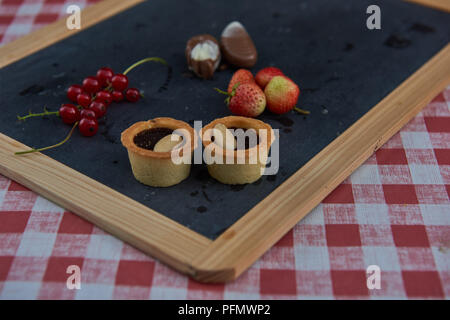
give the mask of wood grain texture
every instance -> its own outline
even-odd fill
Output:
[[[39,153],[17,156],[13,152],[29,149],[26,146],[0,133],[0,173],[18,182],[63,207],[75,213],[130,244],[164,262],[183,273],[193,274],[189,266],[191,261],[211,244],[210,240],[147,207],[72,169],[43,154]]]
[[[229,281],[237,277],[250,266],[267,250],[318,204],[336,187],[403,126],[417,114],[427,103],[450,83],[450,44],[441,51],[329,145],[286,181],[213,242],[211,246],[193,261],[193,267],[196,271],[194,278],[206,282],[218,282]]]
[[[405,0],[405,1],[414,3],[419,4],[440,10],[448,12],[450,12],[450,0]]]
[[[90,6],[83,10],[81,14],[81,29],[68,30],[66,26],[66,17],[41,28],[10,43],[0,48],[0,68],[19,60],[33,53],[49,46],[63,39],[85,30],[91,26],[108,18],[132,6],[145,1],[143,0],[106,0]]]

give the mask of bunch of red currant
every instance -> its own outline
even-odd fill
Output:
[[[106,114],[108,106],[113,102],[120,102],[125,98],[131,102],[135,102],[139,100],[140,96],[139,90],[135,88],[128,88],[129,78],[124,74],[115,74],[111,68],[103,67],[97,71],[96,77],[91,76],[84,79],[81,86],[76,84],[69,87],[67,91],[67,97],[72,101],[78,104],[77,106],[73,104],[63,104],[59,110],[59,115],[63,121],[68,124],[73,124],[79,121],[79,131],[84,136],[91,136],[95,135],[98,129],[98,124],[97,119],[101,118]]]
[[[84,79],[81,85],[75,84],[70,86],[67,91],[67,97],[76,104],[70,103],[62,104],[58,111],[50,112],[46,110],[41,113],[30,113],[24,116],[18,116],[18,120],[23,120],[33,117],[39,117],[51,115],[56,115],[60,117],[65,124],[73,125],[72,129],[67,137],[61,142],[53,146],[37,149],[33,149],[16,153],[21,154],[45,150],[61,145],[69,139],[76,126],[78,126],[80,133],[84,136],[89,137],[95,135],[98,130],[98,119],[102,118],[106,113],[108,108],[112,102],[119,102],[125,99],[131,102],[136,102],[140,99],[141,95],[140,91],[135,88],[128,88],[129,81],[126,74],[139,65],[149,61],[153,61],[161,63],[167,66],[166,60],[156,57],[150,57],[141,60],[133,64],[122,73],[114,74],[114,71],[108,67],[104,67],[98,70],[95,76],[90,76]]]

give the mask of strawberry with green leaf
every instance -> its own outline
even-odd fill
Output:
[[[236,83],[232,88],[231,93],[226,92],[216,88],[214,89],[217,91],[228,96],[225,101],[229,108],[232,113],[236,115],[250,117],[256,117],[261,114],[264,110],[266,106],[266,98],[264,93],[256,83],[243,83],[245,84]]]
[[[229,83],[228,88],[228,93],[232,93],[233,87],[237,84],[255,83],[255,80],[252,73],[249,70],[245,69],[238,69],[233,75]]]

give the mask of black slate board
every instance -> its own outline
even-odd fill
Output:
[[[179,222],[213,240],[272,191],[441,49],[449,40],[449,16],[445,13],[400,1],[368,1],[364,0],[330,1],[321,0],[307,1],[173,1],[153,0],[139,5],[82,32],[0,70],[0,132],[31,146],[40,147],[60,141],[70,129],[57,118],[33,119],[23,122],[16,121],[16,115],[41,110],[44,105],[53,110],[66,101],[65,90],[70,84],[81,82],[84,77],[94,74],[99,67],[109,66],[120,72],[133,62],[148,56],[161,56],[171,64],[174,72],[165,90],[159,90],[167,76],[165,67],[156,64],[142,66],[130,74],[131,85],[142,89],[146,97],[137,104],[121,103],[112,106],[96,137],[86,139],[75,133],[69,143],[46,154]],[[189,77],[184,59],[184,47],[188,38],[198,33],[209,33],[219,37],[226,23],[238,19],[246,26],[258,49],[260,58],[253,72],[270,65],[278,66],[297,82],[302,90],[298,106],[312,111],[308,117],[292,113],[277,118],[266,111],[260,118],[280,130],[280,169],[278,175],[264,177],[256,183],[242,187],[232,187],[218,183],[209,177],[204,165],[195,165],[189,178],[177,186],[166,188],[151,188],[138,183],[132,176],[126,151],[120,144],[120,133],[134,122],[161,116],[168,116],[187,121],[201,120],[205,123],[230,114],[212,87],[226,87],[233,70],[221,71],[210,82]],[[366,28],[366,8],[371,4],[379,4],[382,15],[382,30],[371,31]],[[395,46],[397,39],[407,39],[402,49]]]

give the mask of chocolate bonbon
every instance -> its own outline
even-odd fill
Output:
[[[212,36],[208,34],[203,34],[201,35],[196,35],[188,40],[185,51],[188,67],[192,71],[198,76],[205,79],[210,79],[219,65],[221,57],[221,55],[218,41]]]
[[[222,33],[220,41],[222,54],[227,61],[229,63],[237,67],[246,68],[251,68],[256,64],[257,58],[257,51],[252,39],[242,24],[237,21],[233,21],[226,26]]]

